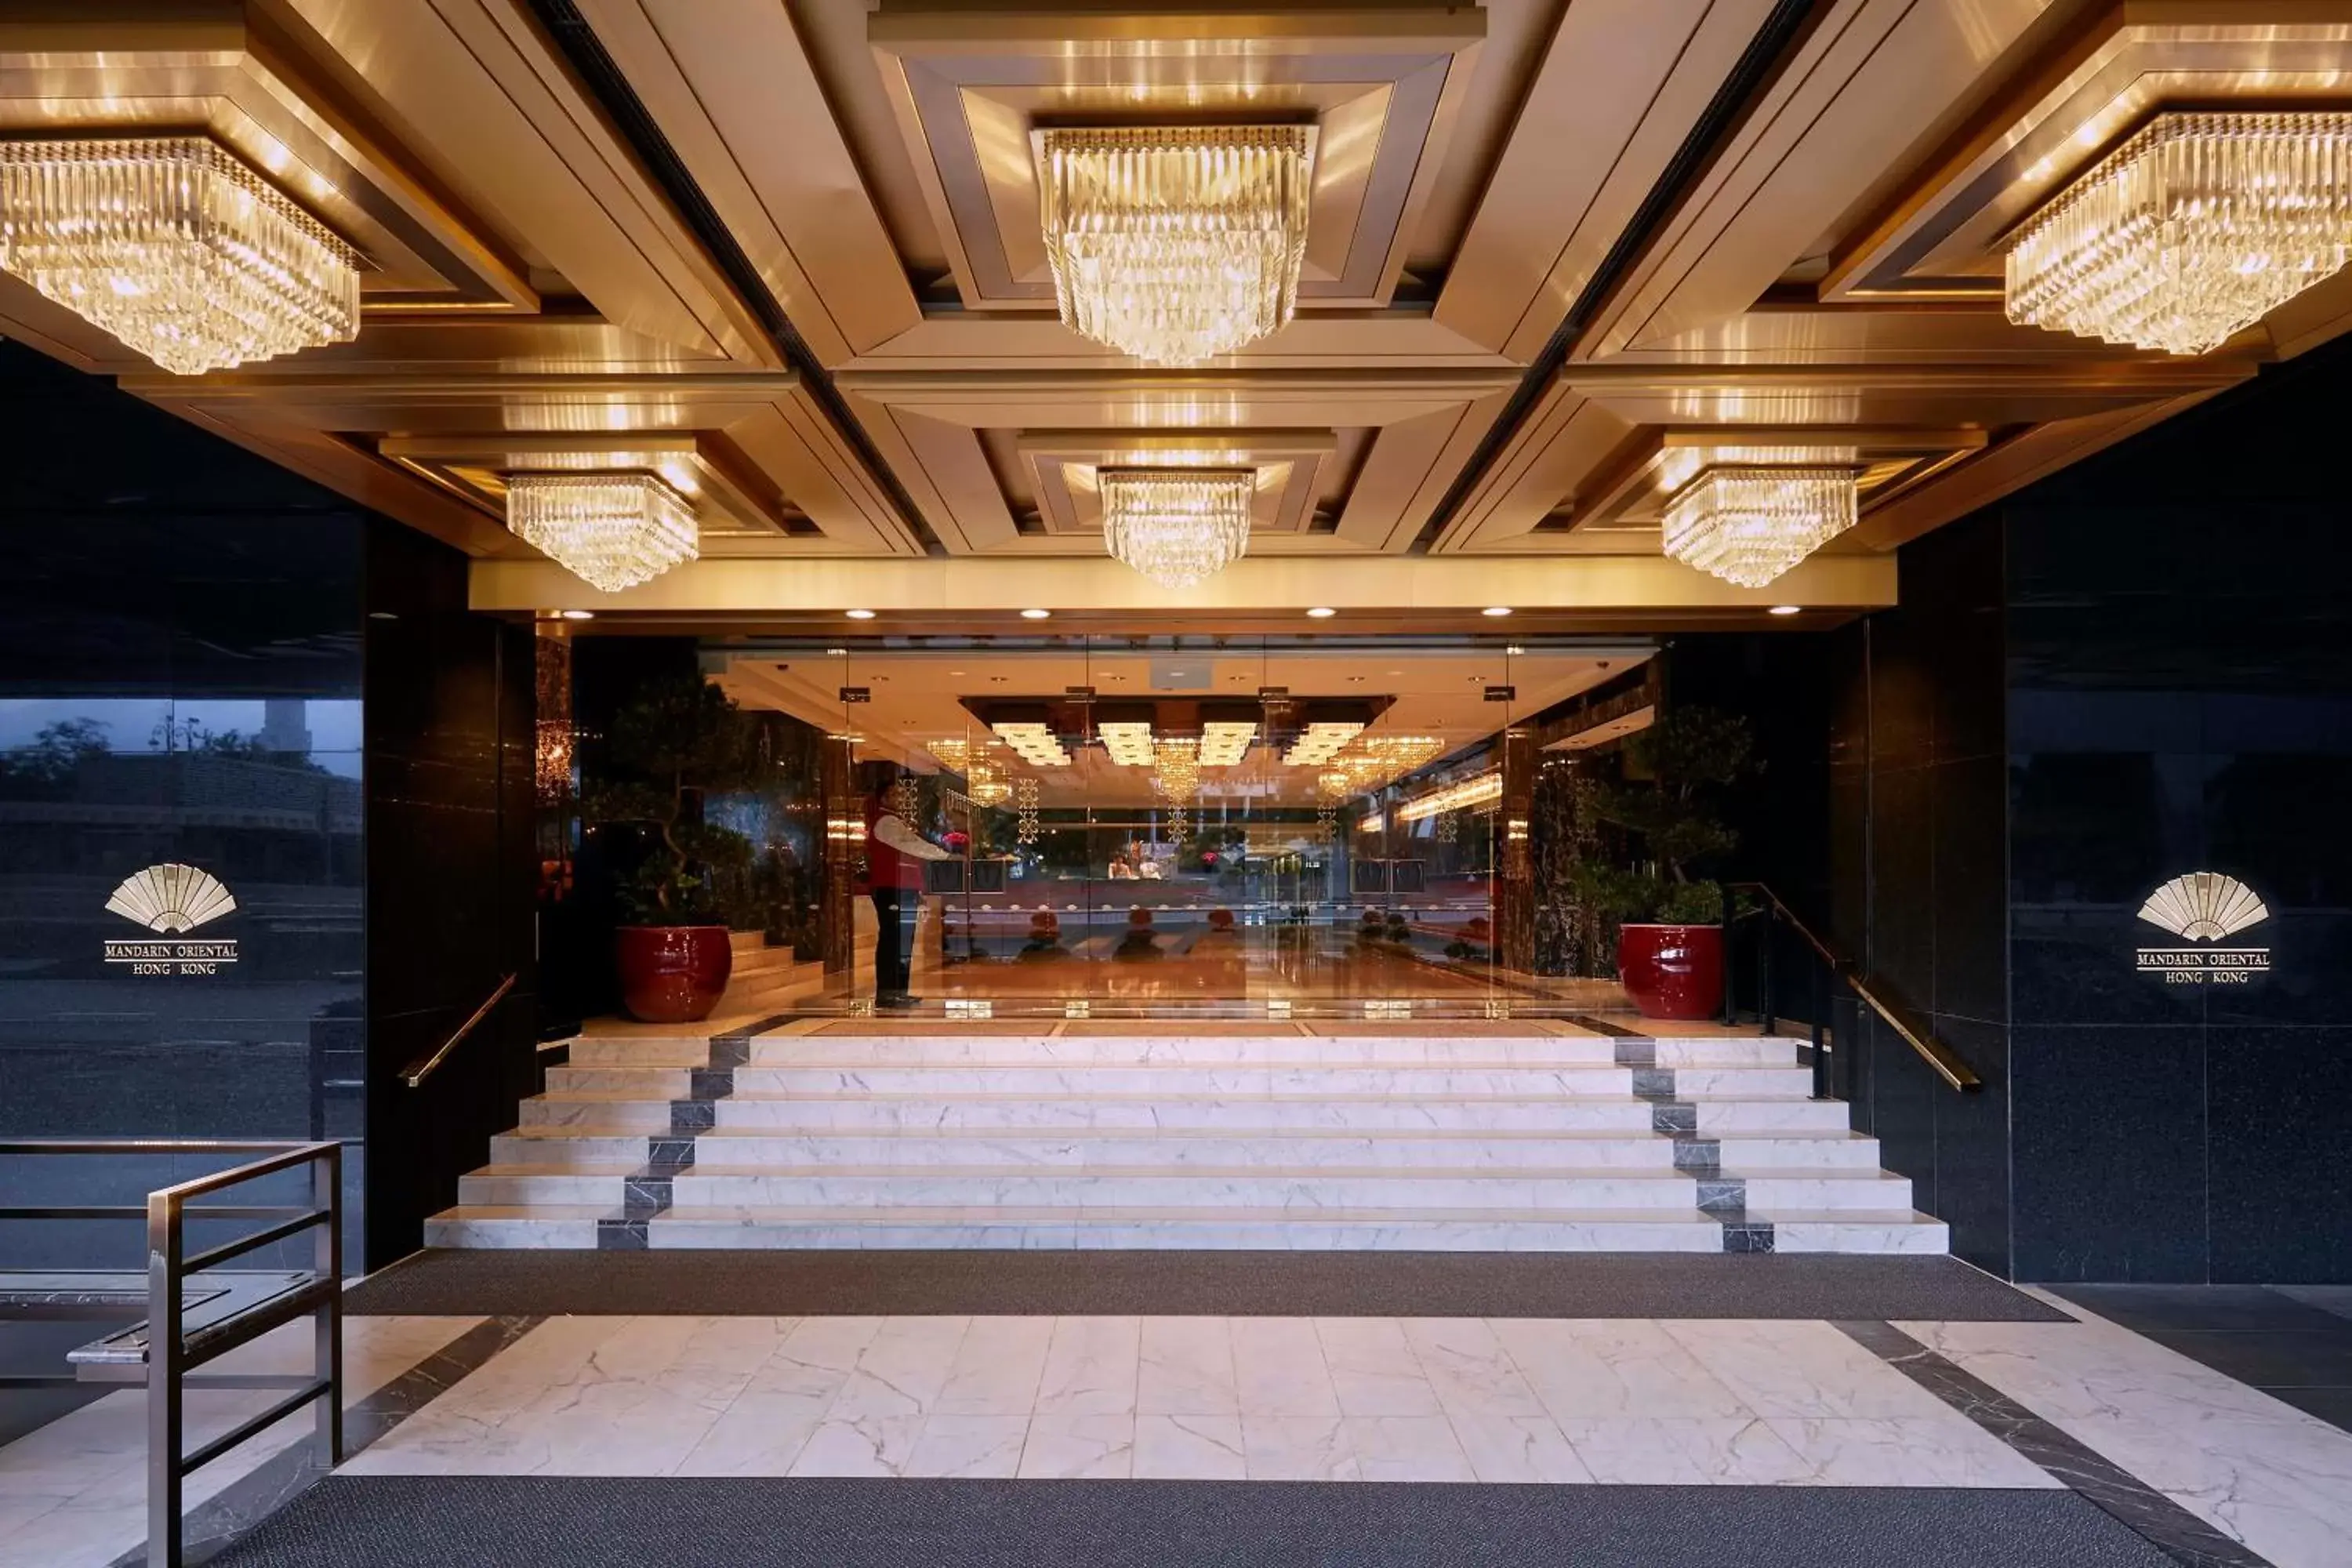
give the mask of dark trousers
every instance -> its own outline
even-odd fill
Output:
[[[870,894],[877,917],[875,958],[877,999],[905,995],[908,993],[914,922],[920,902],[912,889],[876,889]]]

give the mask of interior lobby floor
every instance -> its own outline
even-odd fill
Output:
[[[298,1418],[254,1439],[194,1508],[214,1536],[262,1522],[211,1560],[231,1568],[490,1563],[636,1563],[666,1532],[668,1563],[1646,1563],[1667,1531],[1679,1563],[2342,1565],[2352,1531],[2352,1434],[2052,1292],[2029,1292],[2067,1321],[1013,1315],[352,1317],[352,1455],[324,1485],[300,1465]],[[11,1568],[104,1568],[138,1542],[138,1394],[117,1394],[0,1451],[0,1563]]]

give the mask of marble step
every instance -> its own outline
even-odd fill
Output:
[[[769,1036],[748,1041],[749,1060],[755,1065],[856,1067],[968,1064],[1214,1064],[1300,1061],[1327,1064],[1450,1065],[1465,1062],[1548,1066],[1618,1066],[1620,1041],[1594,1036],[1341,1036],[1072,1037],[938,1034],[916,1036]],[[682,1068],[709,1065],[709,1038],[687,1037],[583,1037],[568,1043],[568,1059],[573,1067]],[[1666,1038],[1640,1044],[1661,1068],[1796,1066],[1796,1041],[1784,1037]]]
[[[613,1205],[459,1205],[427,1217],[424,1228],[424,1245],[429,1247],[595,1249],[599,1220],[618,1212]]]
[[[655,1248],[919,1248],[1584,1251],[1723,1251],[1723,1226],[1710,1216],[1609,1213],[1548,1213],[1325,1211],[1307,1217],[1280,1211],[1134,1209],[1052,1210],[957,1207],[854,1215],[828,1208],[756,1208],[658,1214],[647,1225],[648,1244]],[[425,1221],[427,1247],[586,1248],[594,1247],[597,1220],[613,1213],[597,1207],[459,1205]],[[1773,1219],[1775,1249],[1806,1253],[1941,1254],[1949,1247],[1946,1226],[1919,1213],[1790,1213]]]
[[[1535,1100],[1513,1097],[1401,1098],[1386,1095],[1260,1095],[1232,1098],[1098,1094],[1055,1095],[835,1093],[787,1096],[735,1095],[714,1103],[715,1124],[721,1131],[802,1130],[1086,1131],[1213,1129],[1223,1131],[1532,1131],[1651,1132],[1656,1121],[1652,1106],[1629,1096],[1583,1100]],[[1834,1106],[1838,1115],[1824,1125],[1844,1127],[1843,1107]]]
[[[675,1209],[722,1206],[835,1206],[853,1209],[963,1205],[1072,1207],[1150,1205],[1337,1208],[1696,1209],[1703,1181],[1673,1170],[1534,1168],[1400,1169],[1379,1167],[1108,1167],[1076,1169],[924,1165],[786,1168],[698,1164],[681,1169],[669,1183]],[[632,1165],[572,1170],[492,1165],[460,1178],[460,1203],[490,1205],[621,1203]],[[1781,1171],[1744,1179],[1749,1205],[1833,1211],[1909,1208],[1909,1181],[1875,1171]]]
[[[893,1211],[886,1215],[854,1216],[828,1209],[763,1207],[663,1214],[650,1222],[648,1238],[653,1247],[1002,1247],[1316,1250],[1723,1251],[1723,1226],[1710,1215],[1615,1211],[1328,1210],[1304,1215],[1291,1210],[1147,1208],[1077,1210],[966,1206]],[[1894,1211],[1880,1215],[1806,1215],[1800,1239],[1806,1251],[1941,1252],[1948,1246],[1944,1226],[1923,1215]]]
[[[1628,1096],[1634,1088],[1631,1070],[1613,1067],[1536,1067],[1506,1063],[1460,1062],[1438,1066],[1366,1066],[1312,1063],[1050,1065],[1022,1063],[963,1062],[935,1065],[748,1066],[734,1069],[731,1086],[737,1094],[984,1092],[1003,1094],[1133,1093],[1156,1097],[1293,1093],[1424,1095]],[[1676,1100],[1809,1098],[1813,1085],[1809,1068],[1675,1068],[1672,1093]],[[563,1066],[549,1069],[546,1087],[551,1094],[628,1092],[653,1098],[686,1098],[691,1091],[688,1069]]]
[[[1146,1095],[877,1095],[838,1093],[776,1096],[738,1095],[714,1102],[715,1123],[721,1129],[933,1127],[950,1129],[1277,1128],[1646,1131],[1657,1124],[1653,1106],[1629,1097],[1576,1100],[1488,1096],[1412,1098],[1316,1094],[1171,1098]],[[668,1131],[672,1122],[671,1096],[575,1093],[537,1096],[521,1102],[520,1122],[525,1129],[558,1127],[608,1132]],[[1831,1133],[1846,1129],[1848,1109],[1838,1100],[1781,1100],[1695,1101],[1696,1131],[1712,1137],[1773,1131]]]
[[[520,1129],[561,1126],[603,1132],[667,1132],[672,1121],[671,1101],[667,1098],[610,1093],[604,1094],[539,1095],[523,1100],[518,1108]]]
[[[670,1068],[692,1068],[710,1066],[710,1038],[703,1036],[675,1036],[655,1037],[609,1036],[575,1037],[566,1042],[566,1060],[571,1067]]]
[[[1675,1142],[1646,1131],[1479,1130],[1474,1131],[1302,1129],[953,1130],[911,1127],[840,1131],[775,1132],[722,1128],[695,1137],[697,1160],[721,1166],[887,1165],[921,1163],[1083,1168],[1129,1165],[1374,1165],[1402,1168],[1520,1167],[1675,1169]],[[1726,1174],[1766,1173],[1788,1169],[1877,1171],[1879,1152],[1875,1139],[1845,1132],[1738,1134],[1717,1146],[1720,1168]],[[492,1139],[493,1164],[572,1170],[642,1163],[648,1155],[650,1136],[554,1127],[520,1130]]]
[[[1760,1211],[1750,1208],[1748,1218],[1771,1222],[1774,1228],[1774,1251],[1792,1253],[1832,1253],[1941,1255],[1949,1251],[1948,1227],[1946,1223],[1921,1213],[1875,1215],[1852,1212],[1827,1212],[1786,1208]]]
[[[749,1042],[751,1066],[874,1066],[1034,1065],[1047,1067],[1310,1063],[1318,1067],[1360,1065],[1450,1066],[1464,1062],[1525,1066],[1613,1068],[1621,1065],[1613,1041],[1593,1037],[1533,1037],[1523,1038],[1224,1037],[1192,1037],[943,1036],[902,1037],[770,1037]],[[1785,1042],[1757,1042],[1743,1045],[1780,1045],[1785,1055],[1743,1051],[1715,1065],[1792,1065],[1793,1047]]]

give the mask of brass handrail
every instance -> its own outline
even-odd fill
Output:
[[[520,976],[510,972],[498,985],[473,1014],[433,1053],[408,1065],[399,1075],[407,1088],[415,1089],[436,1068],[457,1046],[478,1026],[510,990]]]
[[[1768,886],[1754,881],[1728,884],[1733,889],[1759,895],[1832,970],[1952,1089],[1965,1093],[1982,1089],[1982,1080],[1961,1058],[1916,1020],[1911,1009],[1889,994],[1876,982],[1864,975],[1820,937]]]

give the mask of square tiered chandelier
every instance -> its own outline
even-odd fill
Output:
[[[614,594],[647,581],[698,555],[698,531],[689,502],[676,489],[656,475],[632,472],[512,473],[505,480],[509,526],[512,531],[597,589]]]
[[[2008,247],[2005,281],[2007,313],[2013,321],[2182,354],[2205,353],[2352,260],[2352,112],[2166,112],[2158,116],[2034,216]]]
[[[1187,589],[1241,558],[1247,552],[1255,476],[1251,469],[1100,469],[1097,478],[1108,548],[1113,556],[1162,586]]]
[[[185,136],[0,142],[0,266],[53,301],[101,329],[168,372],[188,376],[354,338],[361,312],[358,254],[241,161],[207,137]]]
[[[1857,481],[1852,469],[1837,467],[1714,467],[1702,471],[1668,501],[1662,525],[1666,555],[1740,586],[1755,588],[1769,584],[1825,543],[1853,526],[1857,517]]]
[[[1193,364],[1270,334],[1292,318],[1305,251],[1315,131],[1305,126],[1041,130],[1034,132],[1045,249],[1064,323],[1092,339],[1154,364]]]

